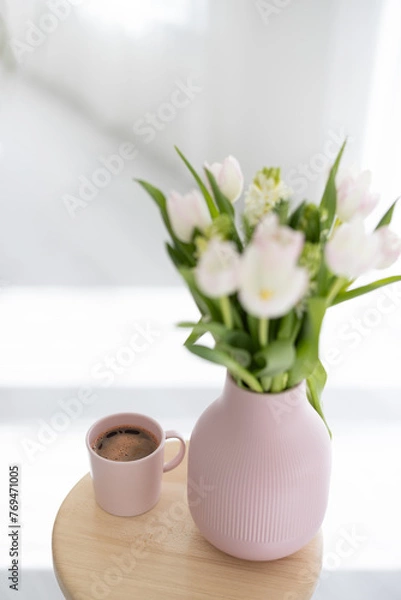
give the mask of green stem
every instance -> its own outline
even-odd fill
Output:
[[[293,330],[294,324],[297,319],[296,315],[294,310],[292,310],[283,317],[281,318],[278,330],[277,337],[278,340],[285,340],[290,339],[292,330]]]
[[[328,295],[326,300],[327,306],[331,306],[337,295],[349,281],[346,278],[340,277],[336,279],[336,280],[329,291]]]
[[[220,299],[220,305],[224,323],[228,329],[232,329],[233,327],[233,320],[230,302],[228,296],[222,296]]]
[[[267,346],[268,345],[269,325],[269,321],[267,318],[263,318],[259,320],[259,338],[260,346],[263,348]]]
[[[287,373],[283,373],[273,377],[273,378],[270,391],[272,393],[278,393],[282,392],[287,384],[288,380],[288,375]]]
[[[396,282],[401,281],[401,276],[397,275],[395,276],[391,276],[371,283],[348,291],[341,292],[332,303],[332,305],[336,305],[345,301],[352,299],[370,292],[380,288]]]
[[[298,318],[296,318],[296,320],[290,339],[294,344],[296,340],[296,339],[301,328],[302,323],[302,319]]]
[[[262,387],[256,378],[250,373],[244,369],[244,370],[241,374],[242,379],[253,391],[261,393],[263,392],[263,388]]]
[[[261,378],[261,381],[264,393],[265,392],[269,392],[272,382],[272,377],[270,376],[265,376]]]

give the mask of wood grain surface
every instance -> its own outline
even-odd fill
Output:
[[[320,534],[306,547],[292,556],[272,562],[249,562],[230,557],[211,546],[200,534],[190,516],[186,498],[186,460],[179,467],[163,476],[162,496],[157,506],[147,513],[138,517],[115,517],[103,511],[95,502],[90,474],[82,478],[65,498],[56,518],[53,531],[53,558],[55,573],[64,596],[69,600],[207,600],[310,600],[321,570],[322,550],[322,539]],[[175,441],[166,444],[166,458],[172,457],[177,450]]]

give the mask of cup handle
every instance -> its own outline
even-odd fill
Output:
[[[182,461],[185,455],[186,447],[185,440],[182,435],[177,432],[173,430],[169,430],[165,432],[165,439],[167,440],[173,438],[179,439],[180,444],[180,448],[177,455],[172,459],[168,462],[164,464],[163,472],[167,472],[173,469],[179,465]]]

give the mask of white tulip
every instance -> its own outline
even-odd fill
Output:
[[[337,214],[341,221],[347,222],[356,217],[365,217],[370,214],[377,204],[379,200],[379,195],[370,191],[371,181],[371,172],[367,170],[357,173],[350,168],[339,173],[336,179],[337,197]]]
[[[399,257],[401,253],[401,238],[387,226],[383,226],[377,230],[374,234],[379,240],[379,256],[376,264],[376,268],[383,269],[390,267]]]
[[[326,262],[333,273],[353,280],[376,266],[380,253],[380,245],[379,236],[366,233],[362,219],[354,219],[353,221],[340,225],[335,231],[332,237],[326,245],[325,252]]]
[[[307,292],[308,286],[308,275],[306,269],[297,266],[288,262],[288,257],[282,252],[270,252],[256,244],[251,243],[245,251],[242,260],[240,276],[240,283],[239,296],[242,306],[251,314],[259,318],[277,318],[283,316],[297,304]]]
[[[301,254],[304,244],[305,238],[303,232],[296,231],[289,227],[280,225],[277,213],[270,212],[260,221],[255,230],[252,242],[269,252],[275,255],[280,255],[280,260],[284,260],[284,257],[287,257],[289,264],[295,265]]]
[[[205,162],[205,167],[213,174],[222,193],[233,203],[239,198],[243,190],[244,180],[241,168],[237,159],[232,156],[229,156],[224,159],[223,163],[214,163],[211,165]]]
[[[173,231],[179,240],[185,243],[190,243],[194,230],[197,228],[202,231],[211,223],[211,217],[205,199],[198,190],[194,190],[189,193],[182,195],[173,190],[167,199],[167,212]]]
[[[199,288],[206,296],[213,298],[218,298],[233,294],[238,288],[240,264],[240,257],[233,243],[215,238],[210,241],[206,249],[202,254],[195,270],[196,281]]]

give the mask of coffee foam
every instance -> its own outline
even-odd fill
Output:
[[[136,460],[143,458],[151,454],[157,449],[158,445],[156,437],[150,432],[141,427],[130,425],[123,425],[111,428],[99,435],[96,439],[92,446],[93,450],[100,456],[109,460],[124,462]]]

